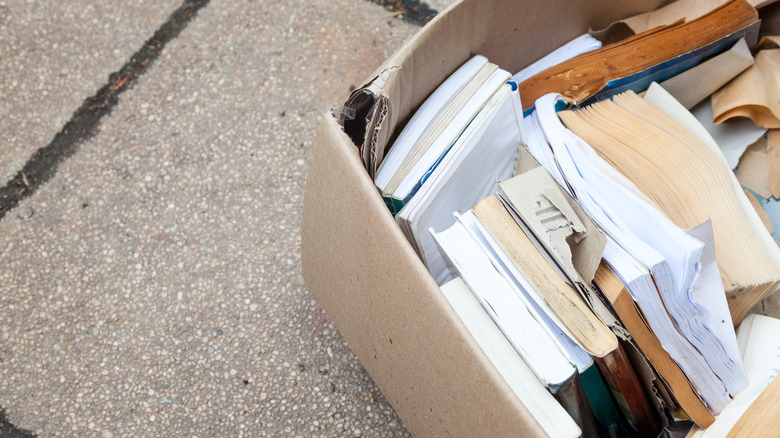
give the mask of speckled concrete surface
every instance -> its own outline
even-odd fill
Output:
[[[300,214],[308,157],[316,126],[327,107],[344,99],[349,86],[358,83],[417,29],[389,16],[383,8],[361,0],[212,0],[130,91],[125,93],[98,133],[59,168],[57,176],[0,220],[0,402],[12,423],[42,436],[156,437],[171,436],[340,436],[388,437],[409,436],[381,394],[302,283],[299,255]]]
[[[6,180],[14,176],[34,151],[50,141],[86,97],[93,94],[106,82],[110,73],[119,69],[125,62],[154,32],[180,4],[182,0],[129,0],[120,2],[105,0],[32,1],[26,0],[0,0],[0,184],[5,185]]]

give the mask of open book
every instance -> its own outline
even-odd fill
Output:
[[[529,149],[549,168],[556,170],[563,186],[567,187],[608,237],[604,259],[619,276],[642,309],[650,325],[664,347],[681,367],[713,413],[719,413],[730,400],[729,394],[738,392],[746,385],[739,367],[728,366],[733,361],[712,329],[709,314],[693,300],[689,292],[698,276],[699,260],[704,250],[702,242],[690,236],[676,226],[627,179],[596,154],[590,146],[562,125],[555,110],[556,95],[547,95],[537,101],[537,123],[531,125],[539,128],[533,138],[544,138],[544,142],[529,145]]]

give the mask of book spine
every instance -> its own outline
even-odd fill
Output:
[[[589,401],[592,408],[593,414],[603,434],[611,438],[626,438],[632,436],[629,431],[614,400],[613,400],[601,375],[597,366],[590,366],[589,368],[581,372],[580,375],[585,393]]]
[[[622,346],[618,345],[617,349],[602,358],[594,358],[595,362],[600,370],[616,402],[628,424],[633,430],[632,436],[655,437],[661,429],[655,413],[648,400],[628,356]]]
[[[395,217],[398,212],[402,209],[405,204],[403,200],[400,200],[390,195],[382,195],[383,200],[391,213]]]
[[[599,437],[596,421],[593,416],[591,406],[584,389],[579,373],[575,372],[570,379],[567,379],[561,386],[548,388],[555,398],[573,419],[581,430],[583,438]]]

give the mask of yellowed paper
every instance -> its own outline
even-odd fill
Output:
[[[764,198],[768,198],[772,196],[772,192],[769,185],[769,167],[767,157],[767,142],[766,137],[763,137],[747,149],[740,159],[736,172],[737,179],[743,186],[748,188]]]
[[[680,19],[691,20],[703,15],[724,3],[724,0],[678,0],[658,10],[638,15],[622,21],[632,29],[636,34],[659,26],[671,24]],[[757,8],[761,8],[774,2],[776,0],[748,0],[748,3]]]
[[[780,199],[780,130],[770,130],[767,137],[767,153],[768,165],[769,185],[772,191],[774,197]]]
[[[770,234],[773,234],[774,232],[769,216],[760,204],[756,197],[746,189],[744,192],[753,207],[758,214]]]
[[[714,122],[718,124],[736,117],[745,117],[750,119],[758,126],[768,128],[780,128],[780,77],[777,73],[780,69],[780,49],[762,50],[755,56],[755,63],[732,81],[712,95],[712,103]]]
[[[692,108],[723,86],[752,65],[754,60],[743,37],[729,50],[689,70],[659,84],[688,109]]]

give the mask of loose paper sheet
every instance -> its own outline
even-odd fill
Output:
[[[715,124],[738,117],[743,117],[751,119],[755,125],[767,128],[780,128],[780,75],[776,75],[780,68],[780,48],[770,50],[762,50],[756,55],[754,64],[721,89],[712,95],[712,106]]]
[[[673,2],[666,6],[657,10],[635,16],[621,21],[632,29],[636,34],[659,26],[671,24],[680,19],[685,19],[689,21],[705,14],[724,3],[724,0],[679,0]],[[750,4],[757,8],[760,8],[774,2],[776,0],[747,0]]]
[[[692,109],[691,112],[717,143],[727,160],[729,167],[733,169],[737,167],[740,158],[746,149],[757,140],[766,132],[765,128],[756,127],[750,119],[737,119],[729,120],[718,125],[713,124],[712,108],[710,98],[706,100]]]
[[[767,142],[766,137],[762,137],[749,147],[740,159],[739,164],[735,173],[741,185],[750,189],[762,197],[767,198],[772,197],[772,192],[769,185],[769,168],[767,156]]]
[[[683,73],[682,73],[659,84],[688,109],[690,109],[716,91],[753,64],[754,60],[743,37],[729,50]]]
[[[499,184],[500,188],[510,196],[510,200],[536,236],[549,248],[556,253],[556,257],[570,277],[576,280],[580,276],[589,284],[592,280],[602,256],[606,242],[605,238],[583,211],[578,215],[566,199],[562,190],[546,170],[541,166]]]

